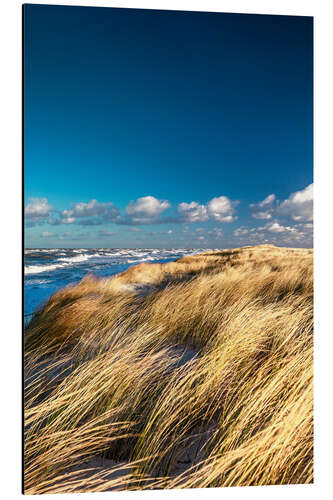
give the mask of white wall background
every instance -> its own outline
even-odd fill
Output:
[[[328,499],[333,488],[332,459],[332,414],[333,408],[332,397],[333,373],[332,367],[333,337],[331,313],[333,296],[332,289],[332,219],[333,163],[332,159],[333,73],[332,67],[333,31],[333,3],[325,0],[263,0],[154,0],[118,1],[78,0],[46,1],[40,0],[27,3],[74,5],[84,5],[206,11],[298,15],[314,15],[315,35],[315,283],[316,287],[315,302],[316,309],[315,324],[315,484],[307,486],[256,487],[201,490],[183,490],[148,492],[86,494],[81,498],[104,498],[108,495],[120,500],[134,498],[157,500],[210,498],[241,499],[281,498]],[[1,0],[0,31],[1,68],[0,85],[0,124],[1,152],[0,175],[1,253],[0,260],[1,354],[0,358],[1,376],[1,469],[0,495],[7,499],[19,497],[21,485],[21,254],[21,10],[22,2],[15,0]],[[56,495],[56,498],[74,498],[80,495]]]

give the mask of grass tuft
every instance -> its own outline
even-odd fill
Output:
[[[313,364],[313,251],[305,249],[276,248],[270,244],[187,256],[173,263],[137,265],[111,279],[99,279],[89,274],[77,286],[70,286],[53,295],[29,323],[25,336],[25,490],[27,494],[163,488],[182,488],[309,483],[313,482],[313,396],[312,392]]]

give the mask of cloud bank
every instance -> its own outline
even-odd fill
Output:
[[[173,241],[192,238],[192,240],[211,241],[223,240],[228,245],[239,246],[264,242],[287,245],[312,246],[313,223],[313,183],[304,188],[291,193],[286,199],[278,200],[276,194],[272,193],[259,202],[250,204],[248,213],[250,219],[243,218],[241,226],[228,230],[228,225],[238,219],[236,209],[239,202],[221,194],[204,203],[197,201],[183,201],[172,207],[168,199],[159,199],[151,195],[138,198],[129,202],[121,212],[111,201],[101,203],[95,199],[85,202],[79,202],[63,210],[56,210],[49,202],[47,198],[30,198],[25,208],[25,218],[26,228],[47,223],[50,227],[61,225],[98,226],[112,224],[124,227],[121,231],[137,232],[142,231],[145,225],[178,224],[182,226],[181,232],[187,235],[183,238],[175,227],[166,229],[163,233],[152,232],[149,234],[167,234]],[[106,227],[94,233],[90,233],[91,237],[110,237],[115,235],[114,228]],[[57,235],[47,228],[40,234],[40,238],[69,238],[69,234]],[[203,224],[203,227],[198,227],[191,231],[191,225]],[[70,239],[78,237],[75,230]],[[226,230],[222,232],[222,225],[226,225]],[[212,227],[212,223],[216,223],[218,227]],[[143,226],[140,230],[137,226]]]
[[[194,201],[188,203],[182,202],[178,204],[176,213],[164,215],[171,207],[171,203],[167,200],[160,200],[150,195],[130,201],[123,213],[111,202],[98,202],[95,198],[88,202],[79,202],[70,208],[61,211],[53,209],[46,198],[31,198],[25,209],[27,225],[46,222],[52,226],[75,224],[86,226],[95,226],[105,224],[110,222],[115,224],[132,226],[139,225],[175,223],[191,223],[211,221],[222,223],[229,223],[236,220],[235,207],[240,202],[231,200],[225,196],[215,197],[205,204]]]
[[[258,219],[271,219],[279,216],[289,218],[294,221],[301,222],[311,222],[313,219],[313,184],[311,184],[302,190],[291,193],[287,199],[281,201],[277,200],[275,194],[270,194],[262,201],[256,204],[251,204],[250,206],[253,218]]]

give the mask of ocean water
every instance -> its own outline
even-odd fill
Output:
[[[26,249],[24,253],[24,312],[26,320],[29,320],[29,315],[42,305],[53,293],[71,283],[77,283],[88,273],[92,273],[97,276],[108,277],[124,271],[131,266],[144,262],[161,263],[175,260],[186,255],[193,255],[208,250],[206,249],[156,249],[152,248],[142,249],[109,249],[105,248],[83,249],[73,249],[55,248],[53,249]]]

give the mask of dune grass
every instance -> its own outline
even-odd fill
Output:
[[[309,483],[313,481],[313,397],[312,393],[313,315],[313,250],[281,248],[268,245],[190,255],[168,264],[140,264],[111,279],[98,279],[90,274],[76,286],[70,286],[55,294],[32,319],[25,334],[25,490],[27,494],[162,488],[180,488]]]

